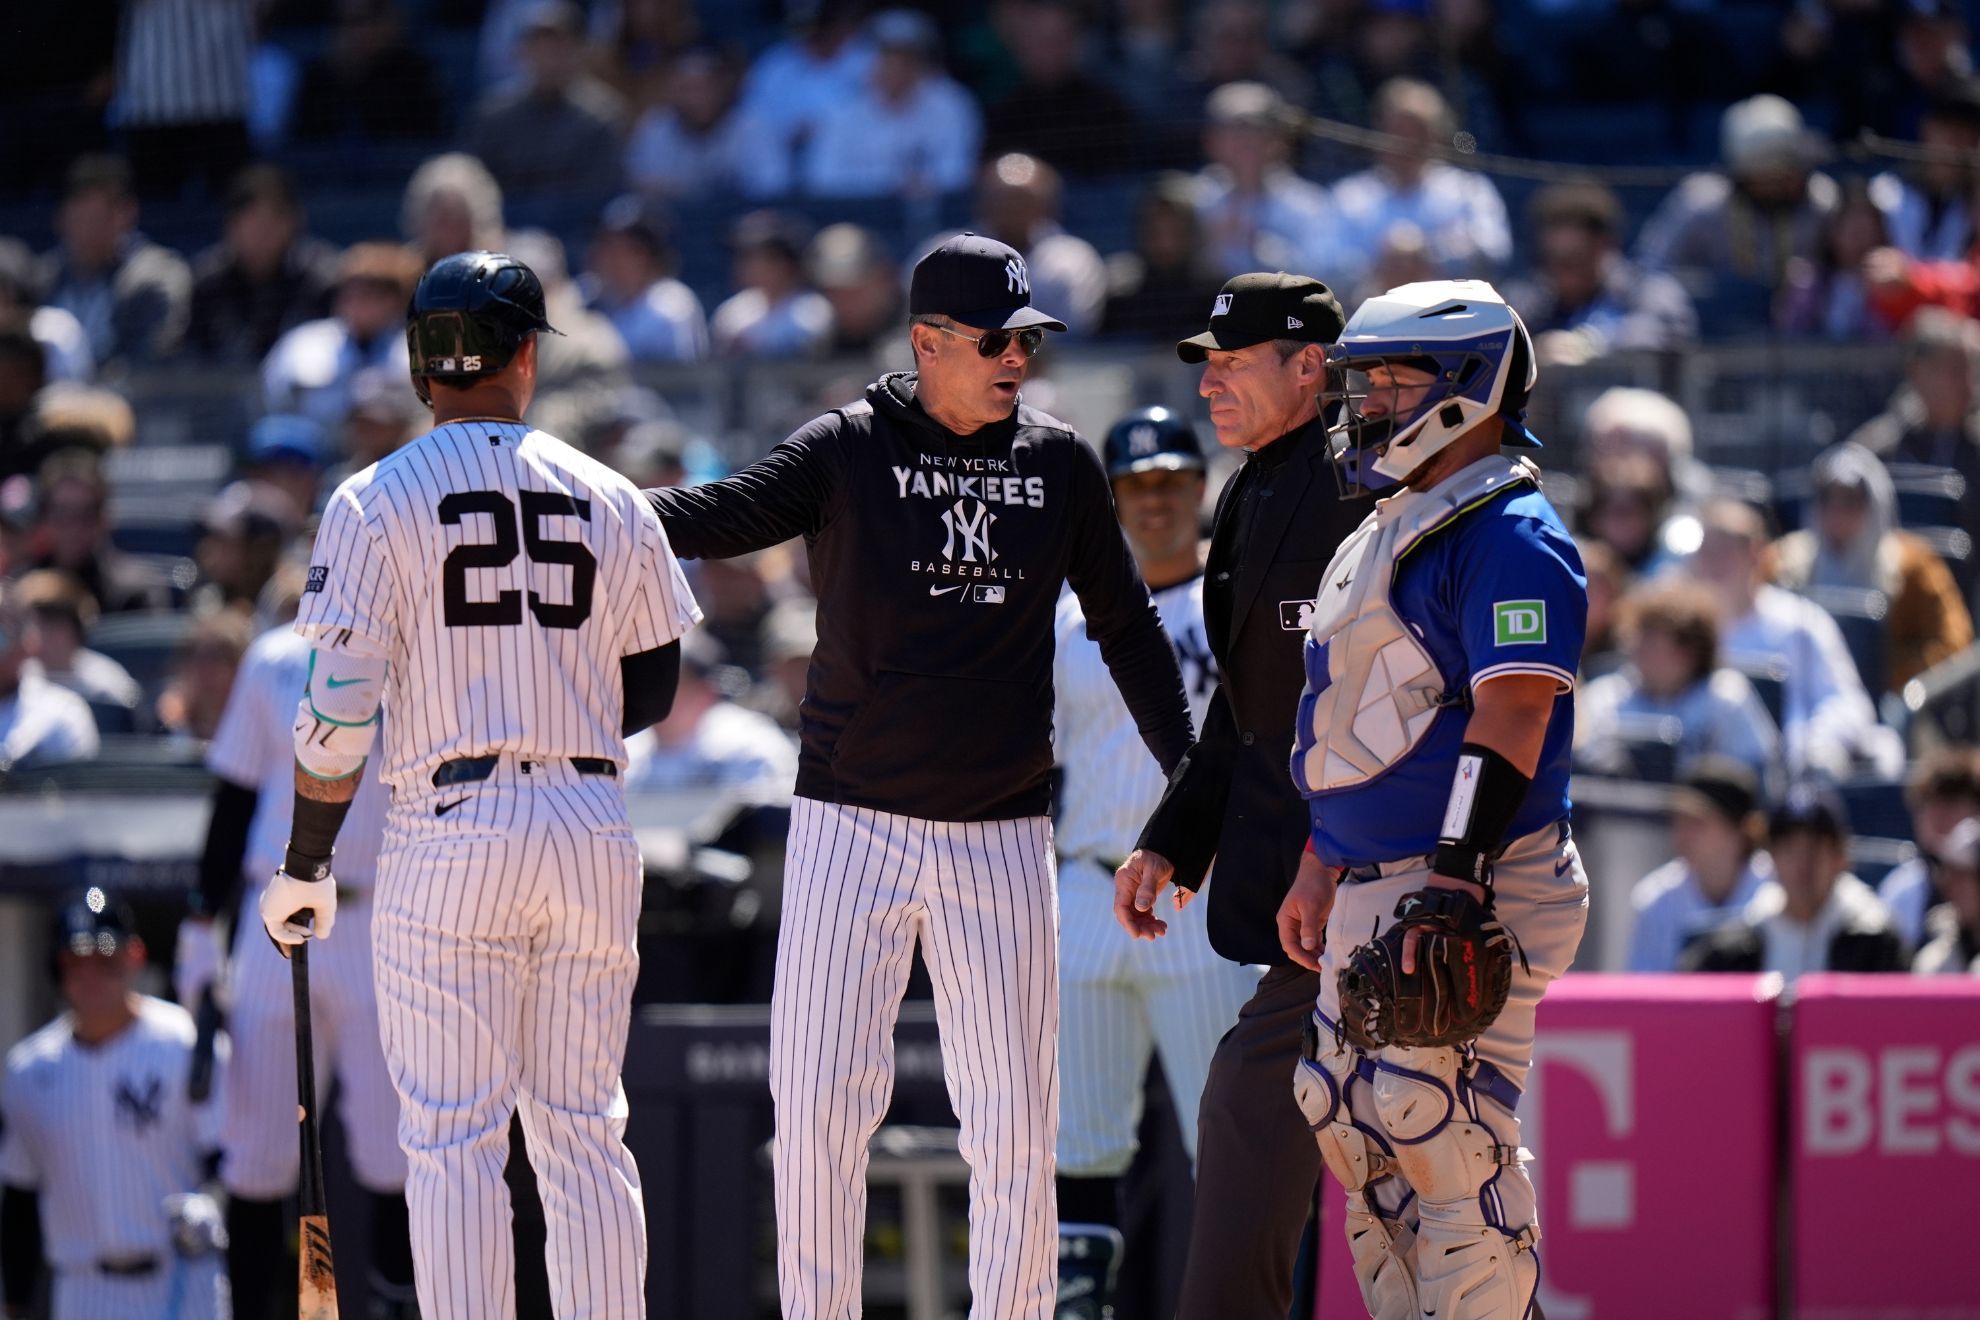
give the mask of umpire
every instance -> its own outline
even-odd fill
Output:
[[[859,401],[822,414],[735,477],[701,487],[648,492],[681,556],[728,557],[804,536],[819,597],[818,640],[807,681],[773,1002],[771,1076],[780,1291],[786,1317],[839,1317],[859,1311],[867,1147],[892,1091],[892,1029],[917,940],[932,972],[948,1085],[961,1121],[961,1151],[972,1168],[969,1270],[974,1315],[1043,1320],[1053,1311],[1057,1262],[1052,1150],[1058,1117],[1056,924],[1050,798],[1054,617],[1061,585],[1069,581],[1144,742],[1167,774],[1189,747],[1190,721],[1177,660],[1113,515],[1107,477],[1094,450],[1063,423],[1022,403],[1018,394],[1046,330],[1066,327],[1031,305],[1026,263],[1012,247],[967,233],[939,246],[914,268],[909,303],[915,371],[884,374]]]
[[[1115,913],[1132,934],[1153,939],[1167,928],[1154,911],[1159,889],[1173,881],[1179,906],[1200,886],[1214,857],[1217,871],[1207,922],[1212,946],[1228,960],[1269,967],[1213,1056],[1199,1111],[1197,1192],[1178,1320],[1276,1320],[1289,1312],[1297,1243],[1312,1205],[1321,1163],[1312,1135],[1285,1087],[1319,988],[1317,975],[1288,961],[1277,936],[1276,912],[1295,875],[1308,833],[1306,808],[1288,773],[1293,720],[1303,685],[1303,610],[1339,544],[1365,518],[1373,498],[1342,500],[1318,400],[1327,383],[1326,346],[1337,338],[1345,320],[1335,295],[1321,281],[1281,272],[1236,276],[1216,298],[1207,331],[1177,345],[1182,360],[1204,365],[1200,386],[1220,443],[1246,455],[1217,501],[1204,595],[1205,624],[1221,678],[1201,734],[1116,877]]]

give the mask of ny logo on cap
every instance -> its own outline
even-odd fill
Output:
[[[1008,292],[1029,295],[1028,275],[1022,257],[1014,255],[1007,259],[1004,267],[1007,280]]]
[[[1225,315],[1230,309],[1234,295],[1227,293],[1221,293],[1215,297],[1212,314],[1213,318]]]
[[[1128,436],[1130,454],[1135,457],[1142,457],[1159,452],[1159,435],[1155,426],[1143,424],[1131,429]]]

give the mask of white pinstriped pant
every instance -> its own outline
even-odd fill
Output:
[[[970,1280],[975,1320],[1049,1320],[1054,1304],[1057,1265],[1053,1146],[1058,1117],[1055,869],[1049,818],[973,823],[936,822],[797,798],[793,806],[772,1017],[771,1086],[776,1105],[775,1180],[782,1313],[793,1320],[843,1320],[860,1314],[868,1143],[887,1107],[893,1084],[893,1032],[916,940],[921,940],[934,988],[948,1093],[961,1122],[960,1150],[970,1166]]]
[[[519,1111],[545,1210],[550,1295],[557,1320],[626,1320],[644,1315],[646,1239],[638,1171],[623,1141],[628,1108],[621,1079],[637,965],[635,939],[642,866],[617,778],[578,776],[566,761],[536,762],[529,782],[518,782],[507,757],[491,780],[394,798],[380,857],[373,930],[379,1013],[386,1059],[402,1103],[398,1135],[409,1160],[406,1186],[420,1313],[425,1320],[510,1320],[516,1313],[510,1196],[504,1181],[510,1114]],[[465,801],[437,819],[432,808],[457,798]]]
[[[1059,874],[1062,1116],[1057,1141],[1059,1172],[1073,1176],[1118,1176],[1126,1172],[1135,1154],[1144,1096],[1144,1079],[1151,1051],[1160,1057],[1187,1153],[1196,1160],[1199,1104],[1215,1047],[1257,989],[1261,968],[1232,963],[1213,951],[1207,933],[1207,892],[1179,913],[1164,900],[1161,915],[1168,924],[1167,935],[1156,941],[1131,940],[1115,918],[1113,873],[1091,859],[1062,858]]]

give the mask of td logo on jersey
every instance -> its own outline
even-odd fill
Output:
[[[1543,644],[1547,641],[1545,602],[1541,600],[1497,601],[1493,608],[1495,645],[1501,647],[1516,645]]]

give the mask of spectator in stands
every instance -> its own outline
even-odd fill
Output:
[[[832,332],[829,351],[832,356],[874,354],[883,344],[897,337],[905,341],[907,320],[900,268],[876,234],[855,224],[843,223],[827,226],[810,241],[805,260],[807,275],[832,308]]]
[[[39,512],[33,478],[23,473],[0,477],[0,580],[10,579],[22,573],[32,562],[34,555],[34,542],[39,522]]]
[[[58,570],[36,570],[23,575],[13,587],[14,605],[22,617],[26,650],[48,680],[82,697],[95,711],[122,712],[124,731],[130,731],[142,692],[139,684],[119,662],[86,646],[85,640],[97,617],[94,599],[73,577]]]
[[[1785,284],[1775,306],[1774,324],[1786,334],[1848,343],[1888,338],[1888,326],[1872,305],[1869,285],[1864,273],[1867,256],[1887,244],[1886,219],[1861,178],[1849,178],[1840,185],[1838,203],[1823,224],[1815,256],[1789,258]]]
[[[28,435],[36,401],[47,381],[47,351],[26,326],[0,324],[0,479],[34,472],[43,457],[31,443]]]
[[[1292,171],[1292,110],[1275,91],[1259,83],[1232,83],[1218,88],[1208,99],[1203,144],[1208,163],[1196,178],[1196,206],[1205,243],[1219,279],[1255,270],[1289,270],[1333,280],[1346,259],[1337,251],[1338,225],[1326,191]]]
[[[768,196],[787,192],[799,175],[800,166],[820,119],[828,110],[860,94],[875,58],[874,47],[860,32],[861,0],[818,0],[808,4],[791,6],[792,32],[788,39],[769,48],[755,60],[746,76],[738,112],[748,127],[748,149],[761,173],[752,192]]]
[[[1927,915],[1925,941],[1911,965],[1915,973],[1980,975],[1980,818],[1970,817],[1956,825],[1946,839],[1940,860],[1941,884],[1946,900]]]
[[[1943,308],[1926,308],[1913,317],[1905,332],[1905,382],[1893,395],[1883,414],[1854,431],[1848,439],[1869,449],[1887,464],[1911,464],[1951,469],[1960,473],[1970,494],[1980,491],[1980,391],[1976,391],[1976,372],[1980,372],[1980,325]],[[1970,555],[1964,564],[1953,567],[1969,600],[1973,598],[1976,557]]]
[[[1668,520],[1674,497],[1668,474],[1648,453],[1629,450],[1590,466],[1579,521],[1582,534],[1608,547],[1631,573],[1648,579],[1677,564],[1677,559],[1660,535]]]
[[[42,348],[45,379],[87,382],[95,374],[95,363],[86,332],[74,315],[65,309],[41,304],[37,263],[30,249],[18,239],[0,236],[0,330],[21,329]]]
[[[1084,15],[1077,0],[1011,0],[1012,18],[1002,29],[1020,73],[1018,85],[993,104],[986,114],[985,151],[993,155],[1016,151],[1040,157],[1070,176],[1089,176],[1123,172],[1139,164],[1141,139],[1127,103],[1105,83],[1086,71],[1087,35]]]
[[[1105,335],[1159,340],[1173,337],[1202,316],[1202,309],[1212,305],[1224,279],[1207,248],[1196,207],[1196,186],[1189,176],[1176,172],[1156,176],[1144,189],[1137,203],[1134,250],[1111,255],[1107,260],[1108,294],[1100,328]]]
[[[720,645],[699,628],[682,639],[679,687],[667,718],[627,739],[627,791],[671,791],[700,787],[721,787],[787,796],[795,782],[798,755],[791,741],[771,718],[738,704],[718,684],[724,658]]]
[[[1670,504],[1655,537],[1660,554],[1687,555],[1696,550],[1701,533],[1695,511],[1712,494],[1713,474],[1695,458],[1692,427],[1681,405],[1657,391],[1632,387],[1611,387],[1592,400],[1582,416],[1582,439],[1587,451],[1584,469],[1597,474],[1638,454],[1654,461],[1660,476],[1659,485],[1670,492]]]
[[[1288,105],[1304,106],[1311,102],[1315,91],[1313,77],[1283,51],[1274,37],[1270,7],[1259,0],[1211,0],[1197,8],[1191,20],[1191,44],[1183,59],[1183,70],[1189,81],[1180,94],[1198,103],[1216,88],[1235,82],[1259,83],[1271,88]]]
[[[831,334],[831,305],[819,294],[805,285],[802,255],[807,236],[797,218],[774,211],[756,211],[737,220],[729,239],[734,256],[733,279],[739,290],[716,309],[711,320],[711,335],[717,352],[725,356],[769,359],[808,357],[822,352]]]
[[[1909,947],[1917,947],[1925,941],[1926,913],[1945,898],[1940,880],[1941,866],[1953,828],[1968,817],[1980,816],[1980,752],[1971,746],[1951,744],[1932,749],[1913,764],[1906,782],[1905,797],[1918,854],[1889,871],[1878,886],[1879,895],[1889,908],[1900,933]]]
[[[1902,760],[1902,746],[1894,731],[1881,725],[1835,621],[1816,604],[1766,581],[1767,531],[1760,511],[1738,500],[1715,500],[1703,510],[1703,539],[1690,568],[1718,598],[1722,648],[1728,665],[1749,672],[1772,669],[1784,675],[1782,732],[1787,766],[1791,773],[1813,772],[1842,780],[1859,767],[1894,776]]]
[[[1744,307],[1728,300],[1749,287],[1771,292],[1783,286],[1790,258],[1816,259],[1826,221],[1839,203],[1835,180],[1814,169],[1817,145],[1794,105],[1777,96],[1759,95],[1730,106],[1721,120],[1722,170],[1693,174],[1678,185],[1645,224],[1638,241],[1638,257],[1647,269],[1677,274],[1697,295],[1714,294],[1727,317]]]
[[[1721,665],[1715,602],[1707,591],[1687,581],[1642,585],[1624,596],[1618,608],[1618,628],[1629,663],[1622,669],[1587,683],[1577,704],[1574,756],[1578,766],[1600,773],[1625,776],[1645,773],[1632,750],[1647,740],[1674,753],[1674,769],[1682,775],[1701,756],[1731,757],[1747,767],[1763,783],[1779,767],[1779,733],[1747,677]]]
[[[1018,250],[1025,260],[1033,299],[1056,310],[1074,337],[1091,335],[1099,326],[1107,289],[1106,265],[1090,243],[1065,231],[1061,223],[1063,190],[1058,170],[1034,156],[1009,152],[986,163],[977,178],[977,230]]]
[[[431,416],[410,385],[408,378],[390,367],[374,367],[361,370],[352,377],[350,408],[345,418],[342,433],[343,464],[332,466],[321,481],[321,489],[332,490],[344,477],[382,459],[430,427]]]
[[[1605,543],[1584,536],[1575,538],[1587,581],[1588,609],[1579,677],[1583,683],[1613,672],[1625,662],[1618,625],[1619,605],[1630,584],[1631,575],[1620,557]]]
[[[606,207],[586,251],[587,275],[580,283],[588,307],[611,322],[635,362],[680,362],[701,360],[709,351],[707,323],[699,297],[676,277],[674,254],[660,221],[637,195],[621,196]]]
[[[28,619],[14,585],[0,579],[0,772],[92,757],[98,752],[99,740],[95,722],[84,699],[49,680],[29,654],[27,639]]]
[[[131,444],[135,431],[135,415],[128,402],[111,390],[60,383],[43,388],[33,399],[31,409],[18,428],[9,464],[25,472],[39,472],[49,458],[65,450],[86,451],[95,457]]]
[[[601,456],[609,465],[643,489],[690,485],[685,453],[691,441],[685,428],[673,420],[654,420],[634,423],[601,448]]]
[[[214,496],[202,518],[202,534],[194,550],[201,581],[192,594],[191,607],[199,613],[226,608],[249,614],[301,526],[307,511],[297,506],[283,491],[270,485],[245,479],[230,483]]]
[[[424,268],[410,249],[391,243],[370,242],[353,245],[340,259],[332,316],[304,323],[280,337],[261,364],[263,402],[267,411],[303,413],[327,427],[338,425],[348,409],[351,376],[367,366],[389,366],[406,371],[405,309]]]
[[[470,250],[501,250],[504,245],[504,214],[502,189],[484,165],[471,155],[455,152],[428,159],[413,173],[404,193],[400,220],[402,236],[417,254],[423,268],[447,256]]]
[[[254,7],[235,0],[177,0],[173,3],[134,3],[121,6],[112,122],[121,130],[138,190],[147,196],[175,195],[191,180],[199,178],[211,194],[218,195],[249,158],[247,118]]]
[[[298,141],[339,140],[368,143],[432,138],[440,134],[442,93],[431,61],[406,35],[397,0],[337,0],[336,24],[326,49],[304,66],[292,129]]]
[[[788,737],[796,737],[800,723],[800,707],[807,690],[810,659],[817,643],[816,602],[807,596],[781,600],[763,620],[760,645],[762,673],[745,698],[744,704],[774,720]]]
[[[1684,286],[1668,274],[1640,271],[1619,251],[1624,219],[1621,201],[1607,186],[1589,182],[1555,184],[1538,192],[1527,210],[1535,240],[1536,264],[1532,274],[1505,285],[1505,295],[1527,323],[1540,364],[1579,365],[1615,351],[1673,351],[1697,341],[1698,321]]]
[[[693,0],[622,0],[598,12],[593,21],[594,55],[601,75],[630,103],[650,103],[657,86],[671,79],[678,58],[695,49],[710,49],[703,38],[702,24]]]
[[[1783,536],[1774,546],[1774,580],[1779,586],[1805,594],[1837,589],[1879,593],[1887,604],[1885,680],[1887,691],[1899,693],[1912,677],[1971,644],[1974,634],[1969,612],[1947,565],[1922,538],[1899,527],[1895,488],[1883,462],[1862,445],[1846,442],[1823,453],[1814,463],[1812,526]]]
[[[1634,919],[1623,970],[1641,973],[1677,972],[1686,949],[1699,939],[1741,922],[1745,910],[1763,891],[1774,885],[1772,859],[1764,849],[1766,825],[1760,810],[1759,782],[1749,767],[1735,759],[1714,756],[1701,758],[1684,777],[1671,802],[1671,837],[1675,858],[1640,879],[1629,892]]]
[[[40,468],[36,481],[40,489],[39,522],[34,539],[39,548],[32,567],[62,569],[80,581],[95,601],[99,614],[166,608],[171,604],[170,586],[161,575],[112,544],[108,514],[109,489],[98,454],[83,448],[67,448],[50,455]]]
[[[317,509],[322,476],[330,454],[325,428],[306,416],[291,414],[272,414],[259,419],[249,430],[243,475],[247,481],[277,489],[299,513],[307,514]]]
[[[495,92],[477,108],[464,136],[468,152],[483,161],[502,188],[511,194],[602,201],[619,190],[626,108],[616,93],[584,70],[581,12],[568,0],[544,0],[530,11],[519,48],[526,75],[522,87]]]
[[[585,308],[580,292],[569,276],[563,243],[544,230],[526,229],[511,232],[506,245],[509,253],[535,271],[544,291],[547,317],[559,333],[540,337],[535,397],[524,417],[530,424],[557,435],[585,437],[602,424],[616,407],[619,392],[630,384],[630,353],[611,320]]]
[[[1341,180],[1333,189],[1332,199],[1338,222],[1336,278],[1342,284],[1358,283],[1393,226],[1406,221],[1421,232],[1438,276],[1487,278],[1511,258],[1512,244],[1505,204],[1487,177],[1434,158],[1432,152],[1449,147],[1457,131],[1454,117],[1442,94],[1429,84],[1408,78],[1395,78],[1383,84],[1373,99],[1374,126],[1391,140],[1374,154],[1374,167]]]
[[[699,45],[680,52],[669,65],[662,96],[638,117],[629,135],[625,155],[625,174],[630,187],[653,197],[686,198],[740,191],[752,194],[780,191],[788,176],[781,171],[766,185],[761,132],[736,110],[738,75],[731,61],[719,50]]]
[[[959,191],[969,183],[982,137],[981,117],[970,94],[940,69],[940,36],[932,20],[916,11],[894,8],[875,17],[867,32],[877,52],[866,79],[854,94],[822,111],[799,176],[806,193],[826,197],[924,196]]]
[[[1974,160],[1980,149],[1980,80],[1969,75],[1953,77],[1933,91],[1919,126],[1919,146],[1935,154],[1930,159],[1877,175],[1870,185],[1871,195],[1886,215],[1890,244],[1912,259],[1925,262],[1956,261],[1965,256],[1977,236],[1969,202],[1977,182]]]
[[[1808,971],[1875,972],[1907,970],[1909,957],[1885,907],[1868,885],[1848,871],[1848,819],[1833,790],[1815,780],[1794,784],[1768,817],[1768,843],[1778,884],[1762,888],[1743,912],[1741,920],[1695,942],[1681,959],[1684,970],[1779,973],[1790,986]]]
[[[338,249],[305,233],[305,217],[291,177],[276,167],[257,164],[234,179],[228,194],[222,240],[196,258],[187,348],[206,360],[234,367],[261,362],[280,336],[302,324],[329,315],[338,269]]]
[[[78,159],[68,172],[55,226],[60,243],[42,258],[41,278],[47,304],[69,311],[85,329],[91,353],[99,367],[149,362],[177,350],[187,325],[192,277],[184,261],[170,250],[151,242],[138,231],[139,208],[128,165],[113,157],[95,156]]]
[[[253,637],[253,622],[248,608],[211,608],[200,610],[179,646],[167,682],[157,701],[157,724],[170,737],[203,743],[211,739],[220,722],[239,664]]]

